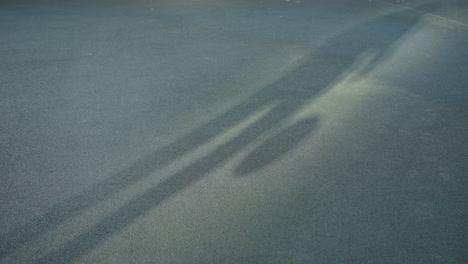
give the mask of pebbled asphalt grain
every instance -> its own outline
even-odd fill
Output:
[[[467,7],[456,1],[410,1],[397,5],[384,1],[187,1],[156,1],[104,2],[11,1],[0,4],[0,263],[466,263],[467,259],[468,137],[468,76],[468,31],[463,25]]]

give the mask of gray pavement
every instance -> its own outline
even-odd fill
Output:
[[[467,7],[458,1],[409,1],[395,5],[387,1],[291,1],[213,1],[141,1],[128,2],[12,1],[0,5],[0,263],[467,263],[468,259],[468,162],[468,46]]]
[[[466,27],[468,24],[468,2],[463,0],[386,0],[391,3],[397,4],[404,8],[413,8],[420,11],[424,13],[429,17],[437,18],[445,20],[449,20],[452,26],[457,25],[460,27]],[[424,6],[428,5],[437,5],[437,9],[428,12]]]

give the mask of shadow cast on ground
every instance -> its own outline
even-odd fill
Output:
[[[295,114],[301,106],[311,101],[320,94],[324,93],[348,71],[360,55],[368,50],[375,49],[382,51],[374,60],[369,68],[380,59],[393,43],[399,39],[419,21],[419,17],[405,12],[384,16],[353,28],[336,36],[315,51],[298,67],[274,83],[262,89],[241,103],[207,123],[195,129],[180,139],[137,161],[127,168],[115,174],[81,194],[58,204],[44,214],[0,237],[0,260],[29,241],[55,228],[66,221],[77,216],[83,211],[110,197],[119,191],[153,174],[178,158],[202,145],[272,102],[279,102],[273,109],[248,128],[213,151],[138,196],[112,214],[104,218],[57,250],[42,257],[36,263],[69,263],[79,258],[114,234],[120,231],[138,218],[196,182],[267,132],[275,128],[283,121]],[[236,175],[244,175],[257,170],[273,162],[292,149],[317,127],[319,117],[313,117],[301,121],[282,131],[251,152],[235,171]]]
[[[309,118],[305,118],[285,129],[259,146],[254,150],[236,167],[234,171],[236,175],[241,176],[254,172],[274,162],[282,156],[284,155],[295,147],[315,129],[319,120],[315,117],[311,117]]]

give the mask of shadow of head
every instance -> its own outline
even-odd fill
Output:
[[[318,124],[318,117],[311,117],[303,119],[284,129],[277,134],[267,140],[255,149],[246,157],[242,161],[234,170],[235,176],[244,176],[265,167],[266,166],[273,163],[293,149],[316,129]]]
[[[444,0],[386,0],[389,2],[409,6],[424,12],[432,12],[437,11],[441,6],[443,1],[444,2],[448,2]]]
[[[431,1],[431,2],[420,4],[416,4],[415,7],[417,9],[427,13],[431,13],[436,11],[441,8],[442,5],[440,1]]]

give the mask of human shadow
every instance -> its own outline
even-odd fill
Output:
[[[234,170],[235,175],[242,176],[256,171],[272,163],[291,150],[296,146],[315,129],[319,120],[317,117],[309,117],[301,120],[283,130],[274,136],[268,139],[249,154],[243,160]]]
[[[283,121],[295,114],[301,106],[312,100],[332,86],[341,76],[352,68],[355,61],[361,54],[369,50],[377,50],[381,51],[368,66],[370,70],[380,59],[394,42],[399,39],[420,20],[417,16],[402,11],[377,18],[371,21],[353,28],[332,38],[303,61],[301,65],[274,83],[262,89],[245,100],[214,119],[195,129],[180,139],[135,162],[129,167],[110,176],[105,180],[80,194],[56,205],[46,213],[3,235],[0,239],[0,260],[27,242],[57,227],[62,223],[77,216],[83,211],[108,198],[125,188],[153,174],[177,159],[202,145],[269,104],[277,103],[272,109],[252,125],[233,138],[218,147],[213,151],[144,192],[67,243],[61,248],[39,259],[36,263],[66,263],[75,260],[130,224],[136,219],[187,188],[270,130],[276,127]],[[235,170],[239,174],[246,174],[272,162],[291,149],[303,138],[312,132],[316,127],[318,117],[302,121],[282,132],[251,153],[248,157],[260,159],[260,166],[251,164],[246,160]],[[265,154],[271,151],[276,151],[272,147],[291,133],[298,139],[278,145],[275,155]]]

